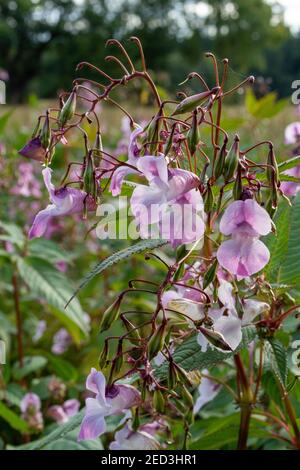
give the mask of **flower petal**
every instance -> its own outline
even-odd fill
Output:
[[[78,441],[90,439],[94,439],[106,432],[106,425],[104,417],[102,413],[102,409],[99,405],[98,400],[91,398],[86,399],[86,413],[83,419],[79,433],[78,437]]]

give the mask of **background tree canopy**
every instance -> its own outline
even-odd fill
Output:
[[[206,66],[200,53],[212,49],[219,58],[230,57],[232,69],[240,74],[255,73],[272,79],[272,84],[282,96],[290,94],[291,81],[300,76],[300,60],[299,37],[295,37],[284,24],[282,12],[278,7],[271,6],[264,0],[208,0],[200,2],[195,0],[121,0],[117,2],[109,0],[0,0],[0,67],[9,72],[8,91],[8,101],[22,101],[31,93],[44,97],[54,97],[59,89],[69,88],[70,78],[78,61],[85,60],[101,65],[108,50],[104,48],[107,38],[114,37],[122,40],[136,34],[142,41],[149,66],[155,72],[159,72],[162,85],[168,89],[174,88],[189,69],[203,70]]]

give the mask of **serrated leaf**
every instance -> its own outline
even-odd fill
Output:
[[[39,356],[27,356],[23,358],[23,367],[20,367],[19,362],[16,362],[13,367],[12,372],[13,375],[16,380],[20,380],[31,373],[43,368],[47,363],[47,359],[45,357]]]
[[[12,428],[16,430],[24,433],[28,431],[28,427],[27,423],[14,412],[7,407],[3,402],[0,402],[0,417],[4,419]]]
[[[42,238],[35,238],[30,240],[28,244],[28,254],[33,257],[40,258],[44,259],[52,264],[58,263],[59,262],[63,262],[70,263],[72,257],[56,243],[51,240],[46,239]]]
[[[148,240],[143,240],[133,245],[119,251],[106,258],[96,265],[85,277],[80,284],[71,297],[68,301],[67,305],[71,304],[70,303],[75,297],[94,277],[113,265],[118,263],[134,255],[142,252],[146,250],[150,250],[167,244],[166,240],[157,239],[155,240],[150,239]]]
[[[22,248],[25,242],[25,237],[22,231],[16,224],[5,222],[0,221],[0,227],[5,233],[4,235],[0,235],[0,239],[4,240],[9,241],[14,244],[21,248]]]
[[[33,294],[46,301],[53,307],[52,311],[67,328],[78,343],[82,338],[87,336],[87,326],[84,320],[84,314],[77,298],[67,309],[65,305],[70,296],[73,289],[64,275],[49,263],[44,260],[32,257],[27,257],[23,259],[18,258],[17,263],[19,273],[23,280],[28,286]]]
[[[268,343],[271,349],[271,354],[269,354],[269,358],[272,369],[276,376],[284,387],[286,386],[287,377],[288,373],[288,368],[287,351],[283,344],[280,341],[273,338],[274,339],[269,339]]]
[[[300,163],[300,156],[296,156],[292,158],[278,164],[278,168],[280,173],[281,173],[287,170],[295,167],[299,165]]]

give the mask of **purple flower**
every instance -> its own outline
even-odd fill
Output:
[[[295,144],[299,142],[300,140],[300,122],[293,122],[286,127],[285,132],[285,144],[289,145],[290,144]]]
[[[23,398],[20,403],[20,407],[22,414],[22,418],[29,424],[30,428],[36,431],[41,431],[43,428],[43,417],[41,411],[40,412],[41,406],[41,402],[39,396],[31,392],[26,394]]]
[[[250,276],[259,271],[268,263],[270,254],[268,248],[257,238],[261,235],[266,235],[271,231],[272,223],[269,214],[254,200],[248,199],[244,201],[235,201],[227,208],[220,222],[220,231],[225,235],[231,235],[232,239],[223,242],[217,252],[217,257],[221,266],[226,269],[232,274],[236,275],[240,279]]]
[[[54,186],[51,182],[51,178],[52,170],[48,167],[42,171],[45,185],[49,193],[51,204],[37,214],[35,218],[32,226],[29,232],[29,238],[40,237],[45,233],[49,223],[53,217],[73,214],[78,213],[82,213],[84,208],[84,201],[86,200],[88,210],[95,210],[96,206],[95,201],[83,191],[77,189],[65,187],[56,190]]]
[[[137,431],[133,431],[127,423],[121,430],[115,433],[115,441],[112,442],[109,447],[110,450],[153,450],[161,448],[158,442],[149,432],[146,432],[146,425],[143,431],[143,426]]]
[[[58,405],[54,405],[49,408],[48,411],[48,415],[54,419],[57,423],[61,423],[62,424],[68,422],[68,420],[78,412],[80,406],[80,402],[76,399],[70,399],[66,401],[65,401],[62,406]]]
[[[46,321],[44,320],[42,320],[38,322],[37,325],[35,332],[32,339],[34,343],[39,341],[42,337],[46,330],[47,326]]]
[[[26,197],[32,196],[37,198],[41,196],[40,183],[35,177],[34,172],[34,168],[31,162],[24,162],[18,165],[18,169],[19,173],[17,183],[12,187],[10,191],[12,194],[19,195]]]
[[[194,406],[194,414],[196,414],[201,410],[203,406],[211,401],[216,397],[219,392],[222,386],[209,379],[205,377],[201,377],[201,382],[198,389],[199,395]],[[204,375],[205,374],[209,374],[207,370],[203,370]]]
[[[111,386],[107,387],[104,375],[92,368],[86,382],[86,388],[95,394],[95,398],[86,398],[86,409],[85,416],[82,422],[80,431],[77,440],[94,439],[103,434],[106,430],[105,417],[110,415],[119,414],[138,404],[140,399],[140,394],[135,388],[129,385],[115,384]]]
[[[29,412],[29,411],[36,412],[40,410],[41,408],[41,401],[38,395],[30,392],[26,394],[25,394],[20,403],[20,408],[23,414],[24,413]]]
[[[19,154],[27,158],[42,162],[44,162],[46,153],[46,151],[42,146],[41,142],[40,137],[36,137],[32,139],[19,151]]]
[[[289,181],[285,182],[281,182],[280,188],[286,196],[290,196],[291,197],[296,195],[300,189],[300,183],[292,182],[293,181]],[[297,165],[297,166],[284,172],[284,174],[298,178],[300,178],[300,165]]]
[[[158,224],[161,237],[169,240],[174,247],[180,244],[194,242],[202,236],[204,232],[204,224],[203,219],[204,215],[202,198],[199,191],[195,190],[199,185],[199,180],[197,176],[191,172],[180,169],[168,168],[166,158],[162,155],[157,157],[153,156],[146,156],[139,158],[137,165],[138,170],[143,174],[148,181],[149,185],[138,185],[134,190],[131,199],[131,208],[134,215],[142,237],[146,239],[149,235],[149,225]]]
[[[137,162],[140,154],[140,150],[137,141],[138,136],[143,133],[143,129],[139,126],[131,133],[130,140],[128,150],[128,159],[126,163],[132,166],[122,165],[118,167],[114,170],[111,180],[110,189],[113,196],[116,196],[120,194],[124,178],[128,175],[138,173],[138,171],[133,168],[137,166]]]
[[[57,332],[53,337],[53,342],[51,350],[53,354],[59,355],[63,354],[69,347],[72,342],[72,338],[68,332],[65,328],[60,328]]]

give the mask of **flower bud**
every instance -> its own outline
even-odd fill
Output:
[[[227,137],[225,137],[224,140],[224,142],[217,156],[217,157],[214,170],[214,175],[217,180],[223,173],[227,151],[226,149],[228,141]]]
[[[40,138],[42,146],[45,149],[47,149],[50,143],[51,133],[49,121],[49,113],[47,112],[43,127],[40,136]]]
[[[198,106],[206,99],[216,92],[216,88],[214,88],[214,89],[190,96],[181,101],[177,106],[174,111],[172,115],[176,115],[185,113],[193,111],[193,110]]]
[[[64,104],[59,114],[58,121],[60,127],[62,128],[67,122],[68,121],[73,118],[74,115],[76,110],[76,105],[77,97],[76,93],[77,91],[75,88],[71,93],[67,100]]]
[[[243,193],[242,177],[241,172],[241,167],[239,163],[238,165],[237,172],[234,184],[233,191],[233,196],[235,200],[240,200]]]
[[[213,193],[209,184],[207,184],[207,190],[204,196],[204,209],[207,214],[213,210],[214,202],[214,197]]]
[[[119,296],[113,303],[112,305],[107,308],[102,317],[101,323],[100,326],[100,333],[101,333],[109,329],[114,322],[118,319],[120,312],[120,307],[122,298]]]
[[[166,321],[163,321],[156,332],[153,334],[149,342],[148,347],[148,356],[149,360],[152,360],[163,348],[166,335]]]
[[[157,389],[154,391],[153,400],[153,405],[156,411],[163,414],[165,411],[165,401],[164,397],[162,393],[159,389]]]
[[[233,178],[237,168],[239,160],[239,137],[236,135],[233,143],[225,159],[224,172],[224,177],[226,182]]]
[[[210,283],[214,281],[218,264],[218,262],[216,258],[205,273],[203,277],[203,289],[206,289]]]
[[[197,149],[197,146],[200,140],[200,135],[198,125],[197,115],[197,111],[194,111],[193,116],[192,125],[188,132],[187,136],[187,140],[190,152],[193,157]]]

